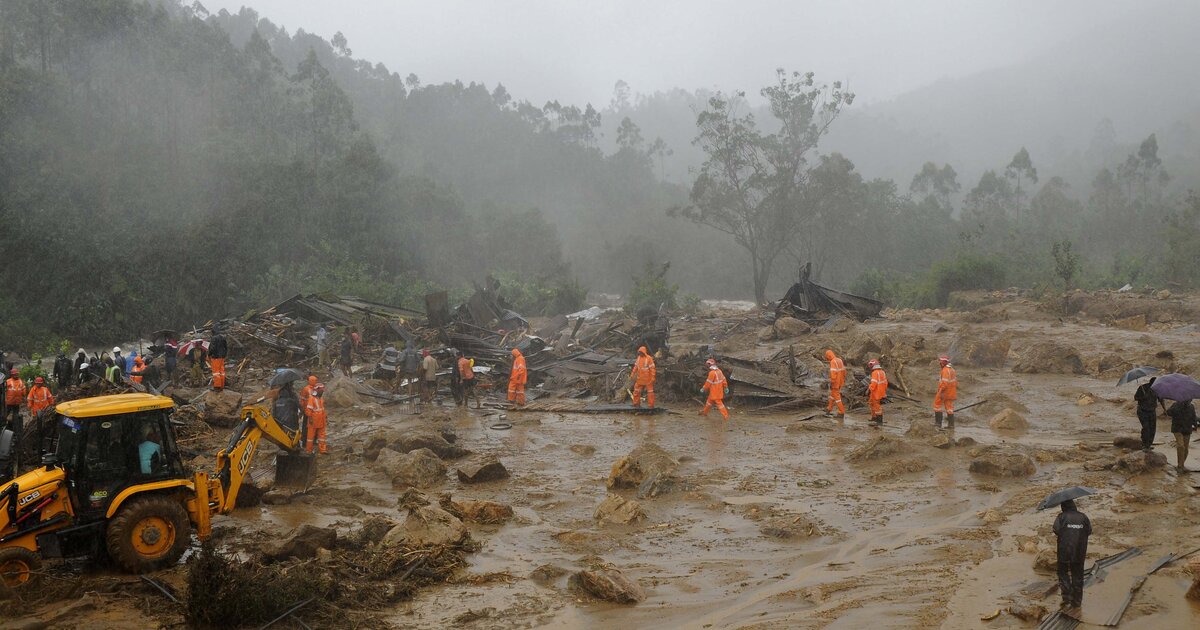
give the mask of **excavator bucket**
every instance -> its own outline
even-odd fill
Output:
[[[315,477],[317,467],[315,458],[312,454],[280,452],[276,458],[276,467],[275,482],[277,486],[299,487],[307,490]]]

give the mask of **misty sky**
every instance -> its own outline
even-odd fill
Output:
[[[1135,22],[1139,3],[1110,0],[859,0],[855,1],[745,0],[527,0],[523,1],[453,0],[201,0],[211,12],[248,6],[292,32],[300,28],[327,38],[340,30],[347,36],[355,56],[383,63],[403,76],[413,71],[426,83],[459,79],[493,85],[501,81],[515,97],[539,103],[555,98],[565,102],[607,105],[616,79],[625,79],[637,93],[674,87],[744,89],[753,94],[771,79],[775,67],[816,71],[821,81],[847,80],[863,102],[886,99],[944,77],[956,77],[1026,59],[1119,17]]]

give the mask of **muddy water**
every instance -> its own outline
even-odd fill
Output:
[[[415,416],[404,413],[369,421],[333,417],[330,439],[336,447],[338,432],[366,436],[367,429],[452,428],[467,449],[500,457],[513,475],[508,481],[466,487],[449,477],[440,489],[459,498],[499,500],[513,505],[517,517],[504,526],[473,529],[484,550],[471,557],[473,573],[509,572],[516,582],[433,587],[391,613],[389,621],[403,627],[447,627],[467,611],[483,615],[472,627],[899,628],[1011,628],[1035,626],[1005,613],[986,623],[980,618],[1008,607],[1011,594],[1053,582],[1053,575],[1033,571],[1034,556],[1023,544],[1053,549],[1052,514],[1032,510],[1047,493],[1067,485],[1090,484],[1103,492],[1079,503],[1095,524],[1089,560],[1140,545],[1145,553],[1114,567],[1105,581],[1085,591],[1084,619],[1090,623],[1107,619],[1135,576],[1164,554],[1199,547],[1200,504],[1193,486],[1200,478],[1163,469],[1131,480],[1110,471],[1084,469],[1088,462],[1113,462],[1120,452],[1110,446],[1113,435],[1136,435],[1137,423],[1126,403],[1133,391],[1085,376],[1019,375],[1005,369],[960,369],[960,405],[1001,393],[1027,406],[1030,431],[1003,435],[988,428],[986,417],[962,413],[955,434],[984,444],[1011,443],[1038,450],[1036,474],[1024,480],[999,480],[970,474],[967,448],[939,450],[902,436],[911,419],[928,422],[928,408],[903,402],[887,408],[888,426],[878,431],[864,426],[865,415],[852,413],[843,426],[826,431],[787,433],[784,428],[812,411],[786,416],[749,416],[735,409],[733,421],[697,417],[690,406],[654,419],[539,413],[510,413],[511,431],[490,430],[497,418],[472,411],[446,411]],[[683,462],[680,473],[693,485],[690,490],[642,501],[648,520],[632,527],[597,525],[591,514],[607,494],[604,481],[614,461],[645,442],[655,442]],[[1200,608],[1184,599],[1188,578],[1176,563],[1152,575],[1135,597],[1121,628],[1200,628]],[[1004,322],[976,327],[1014,336],[1014,347],[1057,338],[1086,339],[1088,351],[1147,350],[1195,342],[1194,336],[1166,334],[1149,342],[1140,333],[1034,322]],[[565,577],[545,586],[524,578],[545,563],[573,571],[601,564],[617,568],[643,585],[649,598],[634,607],[582,601],[566,589]],[[331,498],[330,503],[244,509],[223,522],[248,532],[287,529],[302,523],[353,525]],[[395,492],[379,473],[336,454],[322,470],[320,488],[364,488],[380,501],[364,510],[394,514]],[[846,453],[881,432],[905,441],[909,451],[878,461],[847,463]],[[871,330],[936,339],[933,321],[873,324]],[[764,525],[810,523],[788,540],[767,535]],[[1174,465],[1174,452],[1164,424],[1156,442]],[[595,453],[584,457],[569,449],[573,444],[595,447]],[[1095,402],[1078,404],[1081,393],[1090,393]],[[1053,609],[1057,594],[1040,601]]]

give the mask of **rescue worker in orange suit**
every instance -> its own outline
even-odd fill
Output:
[[[318,378],[314,375],[308,375],[307,384],[301,391],[299,395],[299,399],[300,409],[306,410],[309,399],[312,397],[315,390],[318,385]],[[306,412],[301,415],[301,425],[300,430],[301,442],[301,446],[306,446],[308,442],[307,433],[307,414]]]
[[[327,442],[326,429],[327,419],[325,407],[323,400],[324,385],[318,384],[314,389],[305,406],[305,415],[307,419],[307,444],[305,448],[307,453],[312,453],[316,445],[321,454],[327,454]]]
[[[55,402],[54,397],[50,390],[45,384],[43,377],[36,377],[34,386],[28,390],[27,403],[31,417],[36,415],[43,410],[52,407]]]
[[[638,356],[633,366],[631,375],[634,380],[634,388],[632,392],[632,402],[634,407],[640,407],[641,403],[642,393],[645,392],[649,408],[654,408],[655,402],[654,384],[656,380],[656,367],[653,357],[649,355],[648,350],[644,345],[638,348]]]
[[[948,356],[944,355],[939,357],[939,363],[941,368],[938,386],[934,401],[934,416],[935,426],[940,429],[943,425],[943,414],[945,412],[946,428],[954,429],[954,402],[957,397],[957,383],[956,372],[952,365]]]
[[[867,363],[871,375],[868,390],[868,399],[871,412],[870,423],[876,426],[882,426],[883,420],[882,400],[887,396],[888,382],[886,374],[877,359],[873,359]]]
[[[134,367],[132,371],[130,380],[135,383],[143,383],[143,373],[145,369],[145,363],[140,355],[134,357]]]
[[[824,356],[829,362],[829,397],[825,416],[832,416],[835,405],[838,419],[844,419],[845,409],[840,390],[844,387],[846,372],[843,360],[837,356],[831,349],[827,349]]]
[[[510,372],[507,399],[512,402],[517,406],[524,406],[526,401],[525,394],[525,390],[527,379],[527,374],[526,361],[522,354],[518,349],[514,348],[512,351],[513,360]]]
[[[710,359],[706,362],[709,368],[706,381],[702,388],[702,392],[707,392],[706,402],[701,412],[700,416],[706,416],[712,406],[716,406],[726,421],[730,416],[722,400],[728,391],[728,383],[723,373],[716,364],[715,359]]]
[[[224,389],[226,379],[225,370],[225,361],[228,351],[228,346],[227,341],[218,328],[214,328],[214,335],[210,341],[208,351],[209,363],[213,381],[213,389]]]
[[[15,435],[20,436],[22,425],[21,421],[20,408],[24,403],[27,390],[24,382],[19,376],[18,369],[12,369],[9,376],[5,381],[5,417],[0,420],[0,426],[13,430]]]

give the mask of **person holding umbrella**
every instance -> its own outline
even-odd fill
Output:
[[[1141,427],[1141,439],[1143,451],[1148,452],[1152,450],[1153,441],[1156,433],[1157,413],[1157,408],[1160,402],[1152,387],[1157,378],[1151,377],[1148,383],[1139,386],[1135,392],[1134,398],[1137,404],[1137,414]]]
[[[1185,462],[1189,453],[1189,445],[1192,432],[1197,423],[1197,416],[1192,400],[1181,400],[1175,402],[1167,409],[1167,413],[1171,420],[1171,431],[1174,435],[1177,454],[1177,472],[1182,473],[1188,472]]]
[[[1090,519],[1076,508],[1074,500],[1066,500],[1060,504],[1061,510],[1052,527],[1057,539],[1057,571],[1064,612],[1070,616],[1078,619],[1081,614],[1084,574],[1084,564],[1086,559],[1088,540],[1092,531]]]

